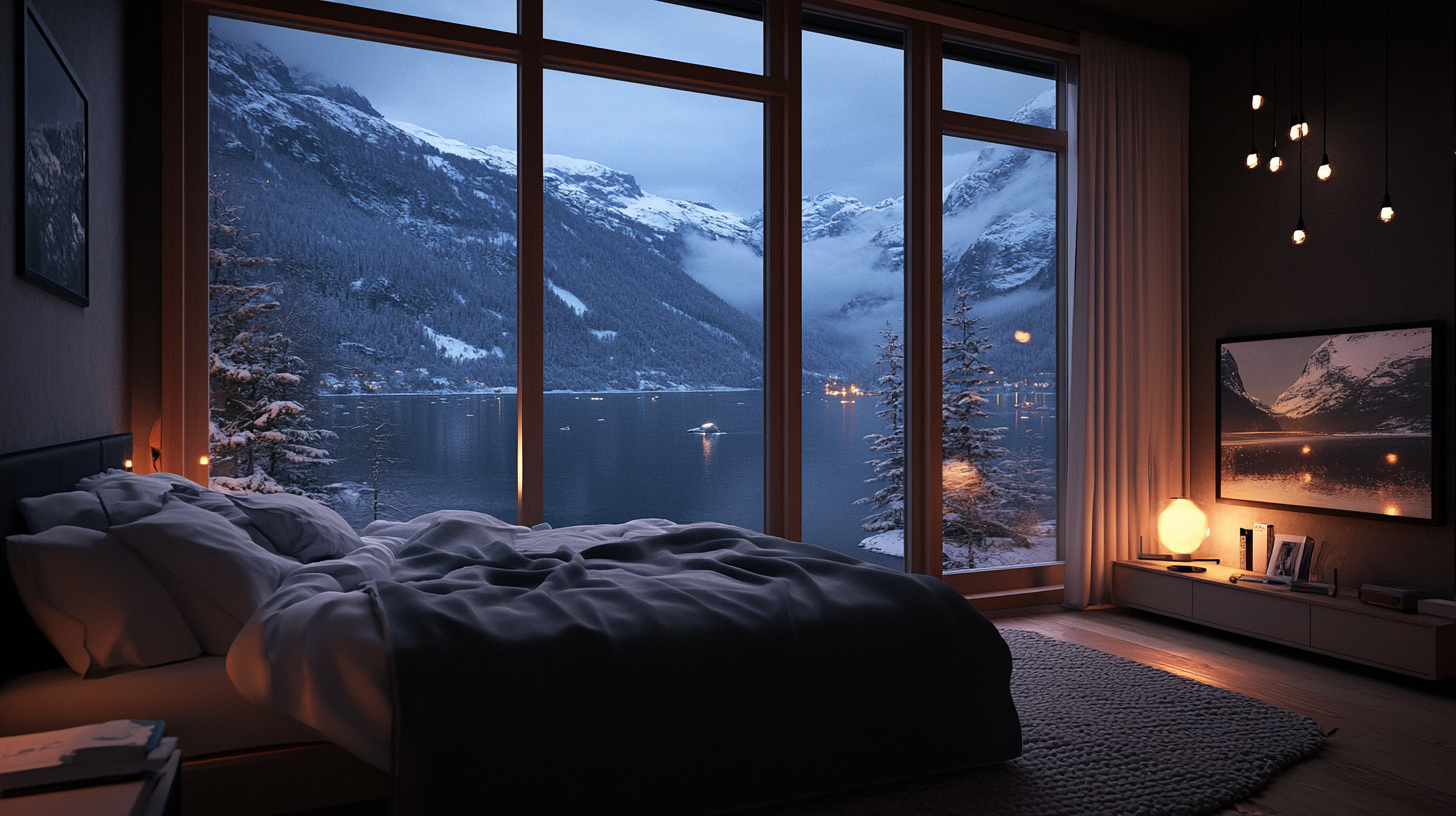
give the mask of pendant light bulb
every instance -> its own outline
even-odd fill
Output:
[[[1302,117],[1299,126],[1301,134],[1301,138],[1308,135],[1310,128],[1307,119]]]
[[[1288,137],[1290,141],[1297,141],[1301,139],[1304,134],[1305,130],[1296,115],[1291,114],[1291,124],[1288,131]]]
[[[1268,164],[1268,168],[1270,172],[1278,172],[1283,164],[1283,159],[1278,155],[1277,144],[1272,148]]]
[[[1256,149],[1251,148],[1251,151],[1246,158],[1246,166],[1250,169],[1257,169],[1260,163],[1260,157]]]
[[[1332,169],[1327,154],[1322,156],[1322,161],[1317,172],[1317,178],[1322,181],[1328,180],[1332,174]]]
[[[1305,243],[1307,236],[1304,222],[1301,216],[1298,220],[1297,225],[1292,235],[1292,243],[1296,245],[1301,245]]]
[[[1379,217],[1382,222],[1390,222],[1393,218],[1395,214],[1389,194],[1386,192],[1383,202]]]
[[[1264,103],[1264,96],[1256,92],[1252,94],[1251,106],[1253,110],[1258,110],[1262,108]]]

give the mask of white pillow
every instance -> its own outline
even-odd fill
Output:
[[[320,503],[304,497],[286,493],[230,495],[231,499],[272,543],[276,552],[305,563],[342,557],[362,546],[363,542],[358,535],[338,513]]]
[[[139,668],[198,657],[202,650],[168,592],[128,546],[104,532],[72,526],[57,526],[35,535],[17,535],[7,538],[8,561],[19,593],[33,619],[75,671],[89,678],[113,671]]]
[[[109,521],[99,499],[92,493],[78,490],[51,494],[47,496],[20,499],[17,504],[22,515],[32,533],[39,533],[57,526],[71,526],[104,532],[109,525]]]
[[[82,479],[75,488],[92,493],[100,500],[112,525],[126,524],[135,521],[161,509],[162,500],[176,485],[199,491],[203,487],[180,476],[168,473],[137,474],[121,470],[111,469],[106,472]]]
[[[240,630],[261,604],[276,590],[283,578],[299,565],[255,545],[241,529],[214,513],[167,496],[160,511],[132,523],[112,527],[110,533],[130,546],[152,570],[170,595],[206,654],[225,655]]]

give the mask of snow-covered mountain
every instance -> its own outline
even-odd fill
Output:
[[[1278,432],[1281,426],[1268,407],[1259,400],[1246,392],[1237,361],[1228,349],[1221,350],[1220,371],[1220,427],[1223,432],[1232,433],[1259,432]]]
[[[1278,397],[1272,408],[1283,428],[1328,433],[1351,432],[1430,433],[1432,396],[1431,371],[1432,332],[1427,328],[1334,335],[1313,352],[1298,379]]]
[[[330,81],[297,73],[260,45],[244,49],[213,36],[210,90],[212,167],[226,200],[259,235],[254,248],[284,261],[259,273],[286,282],[293,298],[319,322],[310,352],[327,387],[432,388],[513,385],[517,162],[514,150],[467,144],[417,124],[386,119],[358,92]],[[741,217],[702,203],[668,199],[642,189],[632,174],[580,158],[545,156],[547,388],[585,389],[757,387],[762,373],[761,287],[752,281],[762,268],[763,214]],[[1000,146],[983,149],[945,193],[945,287],[969,289],[996,335],[995,367],[1049,372],[1054,364],[1055,164],[1042,152]],[[877,331],[903,314],[903,199],[868,203],[825,192],[803,198],[805,371],[870,381]],[[1054,99],[1049,93],[1029,102],[1015,118],[1028,123],[1049,123]],[[1035,341],[1022,346],[1009,341],[1013,329],[1029,329]]]

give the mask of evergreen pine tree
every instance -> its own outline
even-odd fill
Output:
[[[997,444],[1004,429],[984,426],[990,415],[985,408],[992,370],[982,360],[992,347],[978,316],[972,316],[968,293],[957,287],[952,307],[943,318],[942,353],[942,440],[943,474],[942,496],[944,533],[948,539],[969,544],[971,561],[988,535],[1024,538],[1007,529],[1001,509],[1007,497],[992,462],[1007,452]]]
[[[276,284],[245,282],[248,271],[278,261],[273,257],[249,255],[245,246],[258,236],[240,230],[239,208],[225,203],[222,179],[209,188],[209,248],[210,456],[213,487],[230,492],[305,492],[313,467],[334,462],[319,444],[336,436],[332,431],[317,429],[302,402],[304,361],[292,352],[293,343],[281,324]]]
[[[881,351],[876,360],[876,365],[886,370],[878,379],[880,406],[876,414],[886,422],[886,432],[867,435],[872,450],[884,455],[869,462],[877,474],[867,482],[887,482],[873,496],[857,500],[855,504],[870,504],[876,509],[863,522],[863,530],[877,533],[904,529],[905,466],[904,410],[905,406],[904,351],[901,339],[888,324],[881,333],[886,342],[876,345]]]

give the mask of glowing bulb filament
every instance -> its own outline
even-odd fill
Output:
[[[1306,232],[1302,229],[1296,229],[1292,235],[1292,242],[1296,245],[1302,245],[1306,240]]]
[[[1383,206],[1380,212],[1380,220],[1383,222],[1388,222],[1392,220],[1394,216],[1394,211],[1392,207],[1388,206]]]

